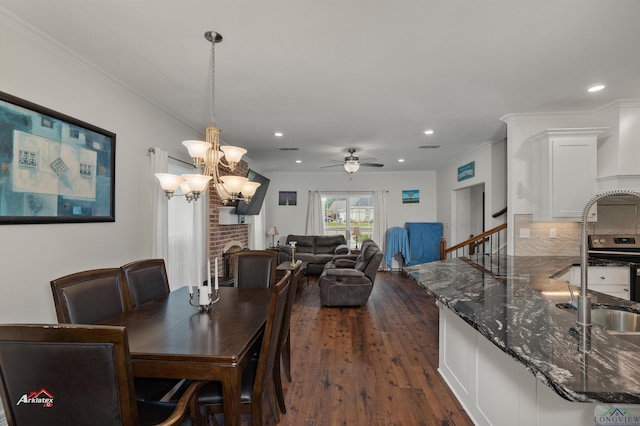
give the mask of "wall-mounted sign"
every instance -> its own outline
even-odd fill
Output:
[[[457,180],[460,181],[474,177],[475,173],[475,161],[471,162],[459,167],[458,170],[457,176]]]

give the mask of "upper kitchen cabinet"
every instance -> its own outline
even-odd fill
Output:
[[[583,209],[587,202],[596,194],[597,184],[597,137],[607,129],[606,127],[594,127],[592,128],[570,128],[548,129],[531,137],[527,141],[531,147],[532,161],[531,165],[532,179],[532,212],[534,221],[580,221]],[[589,214],[594,216],[589,220],[595,220],[595,210]]]

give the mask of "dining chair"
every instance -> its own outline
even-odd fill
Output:
[[[245,288],[269,288],[275,282],[278,252],[266,250],[246,250],[232,254],[232,264],[234,265],[233,276],[236,287]]]
[[[287,297],[278,346],[279,359],[275,363],[274,377],[276,394],[277,400],[282,413],[286,413],[286,407],[284,399],[284,393],[282,384],[281,363],[284,368],[284,372],[289,382],[292,380],[290,370],[290,322],[292,310],[300,280],[303,273],[302,268],[302,261],[298,260],[295,267],[291,272],[291,283]]]
[[[241,412],[251,412],[252,425],[259,426],[263,425],[262,416],[263,399],[268,397],[270,410],[277,424],[279,420],[279,411],[273,394],[275,390],[274,374],[275,368],[275,363],[279,361],[278,346],[285,310],[288,295],[290,291],[291,271],[287,271],[283,278],[272,287],[271,298],[262,341],[257,357],[253,357],[243,372],[241,394]],[[209,382],[201,388],[198,400],[199,404],[204,407],[211,416],[223,413],[223,396],[221,382]]]
[[[77,272],[50,281],[58,322],[64,324],[95,324],[128,310],[131,305],[128,296],[123,272],[121,268],[104,268]],[[136,395],[139,400],[159,400],[179,384],[180,380],[156,378],[135,378],[135,385]]]
[[[166,426],[188,423],[192,416],[187,416],[188,411],[197,408],[195,401],[202,382],[193,382],[177,403],[137,402],[133,388],[132,371],[126,329],[122,327],[78,325],[16,324],[0,325],[0,394],[9,426],[40,425],[58,426],[75,425],[109,426],[118,425],[128,426],[158,424]],[[197,424],[201,421],[199,410],[193,417]]]
[[[153,299],[166,295],[170,292],[169,283],[164,260],[162,259],[148,259],[130,262],[120,267],[123,272],[130,300],[133,307],[135,307]]]
[[[71,274],[50,281],[58,322],[62,323],[83,324],[92,324],[121,313],[127,309],[126,291],[124,287],[124,276],[119,268],[105,268],[84,271]]]

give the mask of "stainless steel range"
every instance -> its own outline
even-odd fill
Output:
[[[630,299],[634,301],[640,302],[640,235],[636,234],[629,234],[625,235],[590,235],[588,238],[588,250],[589,258],[594,259],[601,259],[629,263],[630,267]]]

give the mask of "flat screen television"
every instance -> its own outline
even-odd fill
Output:
[[[261,185],[257,188],[256,192],[249,202],[239,201],[236,210],[236,214],[241,215],[259,215],[270,181],[268,178],[250,169],[249,169],[247,177],[250,181],[259,182]]]

